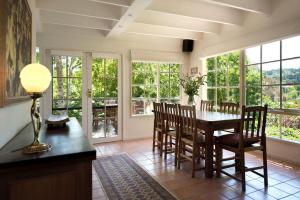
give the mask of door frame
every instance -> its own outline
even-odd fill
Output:
[[[84,52],[83,55],[83,78],[82,101],[82,121],[84,131],[86,132],[89,140],[92,144],[102,143],[106,142],[119,141],[123,139],[123,135],[122,131],[123,129],[122,110],[123,112],[122,99],[122,58],[120,54],[116,54],[97,52]],[[98,138],[96,139],[92,138],[92,97],[88,97],[88,91],[92,86],[92,60],[94,57],[105,58],[113,58],[118,59],[118,136],[111,138]]]

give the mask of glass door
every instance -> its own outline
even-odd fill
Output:
[[[89,73],[88,84],[88,108],[89,112],[88,117],[88,130],[90,138],[92,143],[97,143],[121,140],[120,125],[120,115],[121,111],[120,106],[121,105],[119,95],[120,91],[119,87],[120,79],[119,72],[120,74],[120,59],[118,56],[99,54],[93,54],[88,72]]]

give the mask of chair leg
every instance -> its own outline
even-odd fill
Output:
[[[153,147],[152,145],[152,150],[154,153],[155,149],[155,145],[156,137],[156,132],[154,128],[153,133],[153,145],[152,143]]]
[[[196,154],[198,150],[197,151],[197,147],[193,146],[192,155],[192,178],[196,177],[195,176],[196,161]]]
[[[181,161],[182,146],[182,142],[180,141],[178,141],[179,146],[178,149],[178,157],[177,164],[177,168],[180,169]]]
[[[168,158],[167,157],[168,150],[167,146],[168,148],[168,142],[169,144],[168,139],[168,134],[165,134],[164,148],[164,159]]]
[[[241,152],[240,157],[239,155],[240,160],[239,158],[240,164],[239,163],[240,167],[241,177],[242,183],[242,191],[245,192],[246,190],[246,183],[245,168],[245,156],[244,152]]]
[[[215,146],[216,160],[216,176],[219,178],[221,174],[221,170],[222,160],[223,156],[222,158],[222,150],[220,146],[221,145],[216,144]]]
[[[162,156],[163,150],[163,135],[160,131],[159,133],[159,140],[160,146],[159,144],[160,150],[160,156]]]
[[[264,173],[264,185],[267,186],[268,186],[268,177],[267,162],[267,156],[266,149],[264,146],[263,153],[263,161],[264,169],[263,167]]]
[[[178,140],[176,137],[175,142],[175,161],[174,165],[177,166],[178,150]]]
[[[235,172],[237,172],[235,173],[240,172],[242,166],[239,164],[241,163],[239,159],[240,159],[238,154],[236,152],[235,157]]]

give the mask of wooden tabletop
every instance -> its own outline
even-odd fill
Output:
[[[241,116],[237,114],[231,114],[218,112],[204,111],[197,110],[196,112],[196,116],[197,120],[205,121],[209,122],[226,121],[237,121],[241,119]]]
[[[70,120],[65,127],[52,129],[48,129],[46,125],[42,126],[40,133],[40,141],[52,145],[52,149],[51,151],[39,154],[26,155],[22,153],[22,150],[17,150],[30,144],[33,140],[33,132],[32,123],[28,124],[25,128],[0,150],[0,168],[2,167],[13,166],[18,164],[22,164],[30,162],[42,162],[46,160],[62,159],[69,158],[73,158],[90,157],[94,159],[96,158],[96,153],[95,148],[91,146],[80,125],[76,118],[70,118]]]

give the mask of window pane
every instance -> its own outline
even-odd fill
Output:
[[[145,114],[153,114],[152,109],[153,111],[153,102],[157,101],[154,99],[147,99],[147,101],[146,99],[144,103],[145,107]]]
[[[67,78],[54,78],[52,79],[53,95],[53,99],[66,99],[67,97]]]
[[[219,71],[218,69],[217,76],[217,86],[226,86],[226,79],[227,75],[225,70]]]
[[[266,62],[270,61],[279,60],[280,58],[280,41],[275,41],[277,42],[273,42],[268,44],[262,45],[262,62]]]
[[[146,86],[145,89],[145,97],[152,98],[156,98],[157,96],[157,86]]]
[[[271,113],[269,112],[267,116],[266,129],[266,135],[270,137],[274,137],[279,138],[280,136],[280,124],[281,126],[280,119],[280,115],[278,114]]]
[[[300,109],[300,85],[296,86],[284,86],[283,85],[282,90],[283,100],[282,98],[283,108],[286,109]]]
[[[82,93],[82,79],[80,78],[71,78],[70,80],[69,78],[68,93],[68,98],[71,99],[81,99]]]
[[[113,78],[107,77],[106,80],[106,97],[117,97],[118,91],[117,82],[118,84],[117,79],[118,78]]]
[[[208,58],[207,61],[207,70],[209,71],[210,70],[214,70],[215,68],[215,58]]]
[[[282,138],[285,139],[296,141],[300,141],[300,130],[299,132],[300,126],[300,116],[292,115],[282,115],[282,121],[281,125],[282,133]]]
[[[280,87],[278,86],[263,86],[262,89],[262,98],[263,104],[268,104],[268,107],[271,108],[276,109],[280,108]]]
[[[163,98],[168,98],[169,96],[169,86],[167,86],[161,85],[160,88],[160,97]]]
[[[169,73],[160,73],[160,84],[163,85],[169,85]]]
[[[300,59],[292,59],[294,60],[290,60],[284,61],[282,63],[282,82],[283,84],[287,84],[300,83]]]
[[[261,85],[260,65],[250,65],[252,66],[247,66],[246,69],[246,84],[250,86],[259,85]]]
[[[300,36],[296,36],[298,37],[293,37],[288,39],[282,40],[282,55],[283,59],[288,58],[296,57],[300,56]]]
[[[211,101],[215,101],[216,89],[210,88],[208,88],[207,91],[207,99]]]
[[[155,71],[155,73],[150,71],[148,73],[147,71],[144,75],[145,83],[146,84],[148,85],[149,84],[153,85],[151,84],[157,84],[157,75]]]
[[[170,68],[169,64],[160,64],[159,67],[160,67],[160,71],[163,72],[169,72]]]
[[[117,78],[118,74],[118,60],[116,59],[108,59],[107,57],[106,62],[106,76],[109,76],[111,78]]]
[[[68,74],[69,72],[68,76],[71,77],[82,77],[82,61],[80,57],[72,57],[68,56],[67,59],[68,57]]]
[[[263,81],[263,85],[269,85],[280,84],[280,62],[276,62],[272,63],[262,64]]]
[[[180,77],[178,73],[170,73],[170,85],[180,85],[180,81],[179,77]]]
[[[246,65],[251,64],[260,63],[260,46],[256,46],[256,47],[249,48],[245,50],[245,63]]]
[[[170,72],[173,72],[180,73],[180,64],[170,64]]]
[[[180,95],[180,85],[178,84],[172,84],[170,88],[170,98],[173,98],[178,97],[179,99]]]
[[[261,105],[261,87],[247,87],[246,90],[246,104],[249,105]]]
[[[132,62],[132,71],[141,72],[144,70],[144,63],[142,62]]]
[[[239,88],[233,88],[229,89],[229,96],[227,100],[227,101],[232,102],[239,103],[240,101],[240,92]]]
[[[216,77],[215,76],[216,72],[214,71],[210,71],[212,72],[208,72],[207,75],[207,86],[215,86],[216,82],[215,84],[215,79]]]
[[[144,114],[144,102],[141,98],[140,100],[132,100],[132,114],[135,115],[139,115]]]
[[[52,69],[53,77],[66,77],[67,70],[66,63],[66,56],[52,56]]]
[[[132,84],[144,84],[145,82],[145,78],[144,80],[145,75],[143,73],[139,72],[133,72],[132,75]]]
[[[144,93],[144,86],[133,86],[132,89],[132,97],[136,98],[139,97],[144,97],[145,96]]]
[[[227,90],[224,88],[218,88],[217,91],[217,103],[219,106],[221,102],[228,101],[227,98]]]
[[[240,76],[239,71],[239,65],[233,65],[229,67],[228,72],[228,80],[229,86],[238,86],[239,84],[239,80]]]

